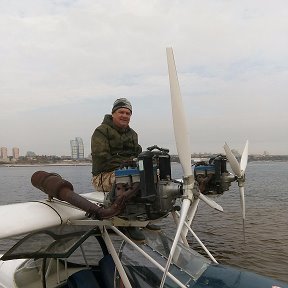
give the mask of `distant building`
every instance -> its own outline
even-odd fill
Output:
[[[75,140],[70,140],[71,151],[71,155],[72,159],[76,160],[77,159],[84,159],[84,146],[83,141],[81,137],[76,137]]]
[[[6,160],[8,159],[7,148],[8,147],[1,147],[1,159]]]
[[[15,160],[19,159],[19,148],[17,147],[13,147],[12,149],[12,153],[13,159],[17,159]]]
[[[80,159],[84,159],[84,146],[82,138],[78,137],[76,137],[76,140],[78,144],[78,158]]]
[[[26,156],[27,157],[34,157],[37,155],[35,153],[31,151],[27,151]]]
[[[71,155],[72,159],[78,159],[78,145],[76,140],[70,140],[71,151]]]

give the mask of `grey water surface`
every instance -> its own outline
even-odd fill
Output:
[[[288,282],[288,162],[270,162],[250,162],[247,167],[246,174],[246,217],[245,230],[246,240],[244,244],[243,237],[242,220],[238,187],[236,183],[232,183],[230,191],[226,192],[222,195],[212,198],[224,208],[223,214],[214,210],[201,202],[192,226],[194,231],[220,263],[239,267],[283,281]],[[93,188],[91,184],[91,166],[54,166],[6,167],[0,166],[0,205],[36,200],[46,198],[45,194],[31,185],[31,176],[35,171],[42,170],[49,172],[56,172],[72,183],[76,192],[81,193],[93,192]],[[166,218],[159,223],[168,229],[171,234],[176,232],[170,218]],[[181,165],[172,162],[173,177],[181,179]],[[189,236],[189,242],[197,251],[202,253],[200,247],[193,238]],[[0,253],[9,248],[9,243],[0,240]]]

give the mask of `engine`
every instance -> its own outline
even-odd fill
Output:
[[[134,185],[138,185],[137,193],[130,198],[126,203],[124,211],[119,216],[127,219],[148,220],[157,219],[166,215],[175,208],[175,203],[177,198],[181,197],[182,193],[182,183],[171,179],[171,166],[169,150],[160,148],[157,145],[147,148],[147,151],[141,152],[135,161],[127,163],[127,165],[115,171],[115,185],[112,192],[108,196],[108,204],[113,203],[120,194],[125,193],[125,189]]]
[[[164,148],[160,148],[155,145],[143,152],[139,154],[138,158],[123,164],[121,168],[115,171],[115,184],[112,192],[108,194],[108,198],[106,199],[105,206],[111,205],[119,195],[125,194],[129,187],[138,186],[134,191],[138,191],[132,195],[127,195],[128,200],[123,211],[119,216],[125,219],[134,220],[151,220],[163,217],[173,210],[178,208],[176,200],[182,196],[183,192],[183,186],[181,181],[173,180],[171,176],[171,164],[169,150]],[[226,170],[227,158],[222,155],[218,155],[209,160],[209,162],[199,162],[195,164],[194,170],[194,174],[196,182],[199,186],[200,191],[204,194],[221,194],[225,191],[229,190],[231,183],[235,180],[235,176]]]
[[[199,162],[195,164],[194,171],[195,180],[199,183],[200,191],[204,194],[221,194],[229,190],[231,183],[236,180],[235,176],[229,172],[228,172],[226,167],[227,161],[226,156],[220,154],[215,157],[211,158],[208,162]]]

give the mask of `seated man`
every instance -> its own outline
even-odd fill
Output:
[[[97,191],[110,192],[115,181],[115,177],[114,170],[119,168],[123,163],[137,157],[142,150],[141,146],[138,143],[138,135],[133,129],[129,127],[129,124],[132,113],[132,104],[125,98],[120,98],[114,102],[112,110],[112,115],[105,115],[104,119],[101,125],[95,129],[91,139],[92,163],[92,171],[93,177],[92,181],[93,185]],[[145,240],[144,234],[138,229],[129,227],[128,232],[133,240]]]

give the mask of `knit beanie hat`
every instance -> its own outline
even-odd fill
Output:
[[[130,102],[130,101],[125,98],[120,98],[116,100],[113,105],[112,112],[113,114],[117,109],[122,108],[126,108],[130,110],[132,114],[132,106]]]

